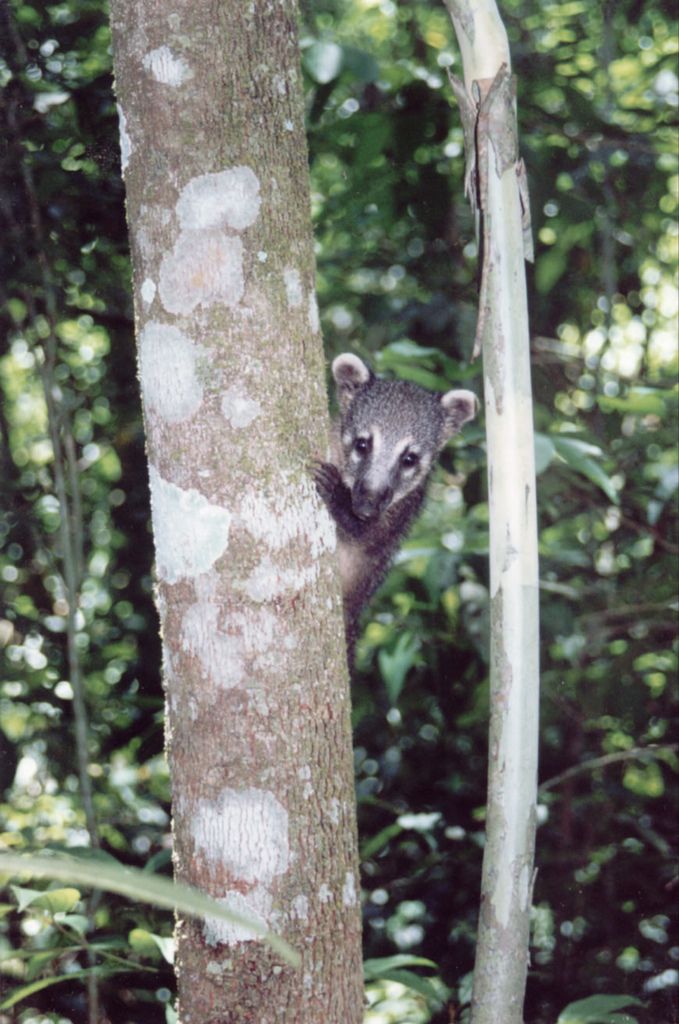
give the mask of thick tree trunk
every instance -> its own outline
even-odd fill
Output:
[[[461,106],[467,154],[467,190],[478,215],[481,254],[483,261],[477,342],[483,344],[484,384],[488,456],[490,532],[491,638],[491,706],[488,795],[481,903],[472,1000],[472,1024],[519,1024],[523,1019],[533,875],[538,740],[539,662],[537,527],[528,318],[524,258],[532,258],[524,167],[519,159],[514,94],[507,37],[494,0],[445,0],[453,21],[463,59],[464,83],[451,81]]]
[[[284,936],[302,953],[302,969],[289,968],[242,927],[183,920],[178,925],[178,972],[181,1024],[223,1024],[227,1022],[349,1024],[362,1020],[359,898],[347,680],[339,590],[333,561],[334,531],[307,474],[310,458],[325,454],[328,426],[322,348],[315,295],[306,154],[294,0],[269,3],[111,0],[115,67],[133,258],[141,386],[146,424],[167,699],[167,746],[172,778],[176,874]]]

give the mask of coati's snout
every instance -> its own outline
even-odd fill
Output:
[[[355,484],[351,493],[352,510],[357,517],[365,522],[378,518],[389,506],[395,493],[391,487],[386,487],[374,489],[369,487],[365,479],[359,479]]]

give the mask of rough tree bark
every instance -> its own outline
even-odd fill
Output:
[[[177,966],[181,1024],[289,1023],[348,1024],[362,1020],[359,899],[348,693],[339,589],[333,560],[334,528],[316,496],[307,470],[310,457],[326,454],[328,422],[322,349],[315,294],[307,167],[294,0],[260,3],[196,0],[111,0],[115,72],[132,249],[140,372],[148,450],[167,704],[167,744],[173,792],[175,874],[283,935],[302,955],[302,969],[289,968],[242,927],[179,921]]]
[[[472,1000],[472,1024],[520,1024],[523,1018],[533,881],[539,709],[539,655],[537,525],[528,319],[524,259],[532,257],[525,171],[519,158],[514,94],[507,37],[494,0],[445,0],[453,21],[463,60],[464,83],[450,79],[461,108],[467,162],[466,189],[478,218],[482,267],[476,349],[483,345],[490,521],[491,650],[491,708],[488,795],[481,903]]]

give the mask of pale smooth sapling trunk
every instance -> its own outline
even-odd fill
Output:
[[[523,1019],[533,882],[539,713],[539,624],[537,526],[529,335],[524,259],[532,257],[525,171],[518,152],[515,100],[507,36],[494,0],[445,0],[453,21],[463,60],[464,82],[451,81],[462,111],[467,161],[466,187],[478,217],[482,263],[477,341],[483,348],[489,491],[491,622],[491,706],[488,795],[481,903],[472,1000],[472,1024],[519,1024]]]
[[[182,1024],[288,1023],[357,1024],[362,1018],[359,894],[348,687],[333,527],[307,472],[310,459],[327,453],[328,418],[310,222],[307,160],[294,2],[111,0],[114,58],[132,252],[141,387],[147,438],[166,693],[166,741],[172,780],[175,875],[284,936],[302,955],[301,969],[291,968],[241,926],[181,919],[178,926],[179,1013]]]

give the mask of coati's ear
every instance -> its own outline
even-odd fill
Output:
[[[347,411],[358,391],[374,379],[374,375],[371,369],[359,358],[351,353],[345,353],[336,357],[332,364],[332,373],[337,386],[337,394],[339,406],[342,413]]]
[[[440,442],[443,443],[459,431],[464,424],[475,417],[479,408],[479,402],[477,396],[469,390],[451,390],[440,396],[440,400],[444,415],[444,423]]]

